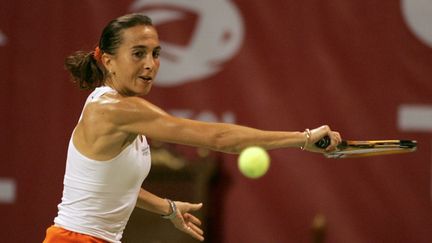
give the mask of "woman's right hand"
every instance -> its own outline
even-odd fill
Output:
[[[324,125],[317,128],[313,129],[309,131],[309,137],[306,130],[304,133],[305,135],[305,142],[306,146],[305,146],[304,150],[310,151],[310,152],[325,153],[333,151],[337,149],[337,145],[341,143],[342,139],[340,133],[335,131],[332,131],[328,125]],[[330,139],[330,145],[324,149],[318,147],[314,144],[317,142],[327,135]]]

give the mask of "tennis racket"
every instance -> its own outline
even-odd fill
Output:
[[[417,142],[413,140],[370,140],[364,141],[344,140],[338,145],[336,150],[323,155],[328,158],[352,158],[373,156],[405,153],[412,152],[416,151],[417,147]],[[318,147],[324,149],[330,145],[330,139],[327,135],[314,144]]]

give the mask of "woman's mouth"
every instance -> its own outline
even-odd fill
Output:
[[[147,83],[151,83],[153,79],[152,78],[151,76],[140,76],[139,78],[145,82]]]

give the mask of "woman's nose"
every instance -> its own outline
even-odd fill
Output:
[[[144,67],[144,69],[148,70],[152,70],[153,69],[155,64],[154,60],[152,56],[149,56],[145,58]]]

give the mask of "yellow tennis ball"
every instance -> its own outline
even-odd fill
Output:
[[[269,168],[270,162],[270,158],[266,150],[260,147],[254,146],[245,149],[241,152],[238,158],[238,167],[242,174],[249,178],[255,179],[261,177],[266,173]]]

